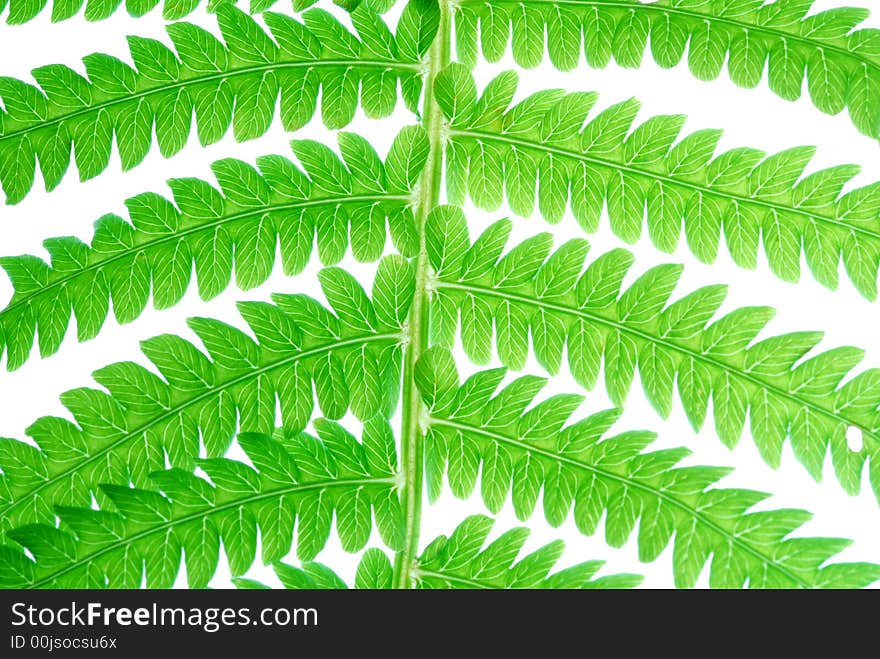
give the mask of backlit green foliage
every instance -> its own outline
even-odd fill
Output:
[[[720,130],[684,133],[682,114],[638,119],[638,101],[604,102],[592,91],[518,93],[516,72],[500,72],[479,91],[472,71],[481,58],[495,63],[509,50],[519,68],[537,67],[547,55],[556,68],[639,66],[648,52],[663,69],[685,60],[693,75],[709,82],[724,70],[743,88],[761,84],[792,101],[805,89],[818,109],[831,115],[847,109],[858,131],[880,138],[880,31],[860,27],[868,12],[845,8],[811,14],[811,0],[601,0],[338,2],[253,0],[246,9],[229,2],[126,0],[125,11],[137,17],[158,7],[169,21],[198,11],[216,14],[217,32],[180,21],[168,24],[166,41],[129,36],[129,53],[87,55],[80,70],[55,64],[34,69],[32,82],[0,77],[0,181],[8,204],[25,203],[39,177],[51,193],[73,163],[83,181],[104,173],[116,153],[127,171],[152,154],[176,158],[194,131],[201,145],[259,138],[275,123],[289,133],[293,156],[218,159],[207,173],[168,180],[169,195],[145,192],[123,201],[128,214],[99,217],[89,243],[68,235],[45,239],[45,255],[0,255],[14,293],[0,313],[0,354],[10,372],[58,352],[101,335],[110,313],[120,325],[179,304],[191,287],[207,302],[234,285],[252,296],[238,305],[242,323],[197,317],[141,343],[142,355],[94,370],[94,385],[64,392],[61,415],[39,417],[24,431],[28,439],[0,438],[0,588],[122,588],[175,586],[208,587],[225,562],[237,588],[267,588],[251,568],[268,564],[283,588],[632,588],[640,575],[599,573],[604,562],[566,556],[559,540],[527,552],[528,528],[493,531],[494,519],[477,513],[427,544],[419,530],[445,490],[495,516],[509,504],[518,518],[603,536],[610,552],[629,545],[644,563],[667,561],[676,587],[860,588],[880,579],[880,566],[838,558],[850,541],[811,536],[806,510],[773,506],[768,493],[737,488],[730,468],[693,465],[689,448],[659,448],[655,432],[615,427],[630,397],[642,394],[662,419],[682,413],[696,431],[733,447],[748,434],[769,466],[779,466],[786,446],[817,481],[828,459],[845,492],[857,494],[865,476],[880,499],[880,369],[863,367],[858,347],[818,348],[821,332],[767,333],[774,310],[764,306],[725,308],[726,286],[711,284],[680,292],[681,265],[635,266],[633,254],[612,244],[591,252],[583,237],[560,243],[538,231],[510,246],[511,220],[476,230],[464,204],[571,224],[592,235],[604,221],[624,243],[635,244],[645,230],[655,248],[671,254],[683,243],[700,262],[713,263],[723,242],[738,267],[754,268],[762,257],[784,281],[799,279],[802,258],[820,283],[836,289],[841,267],[864,298],[876,299],[880,248],[880,186],[848,189],[859,168],[847,165],[806,173],[815,149],[797,146],[771,155],[750,147],[717,153]],[[98,21],[123,8],[119,0],[0,0],[8,24],[26,23],[46,9],[57,22],[76,15]],[[405,106],[412,125],[393,126],[391,148],[380,156],[368,137],[344,131],[360,111],[370,120],[385,118]],[[323,562],[322,551],[335,534],[344,551],[361,555],[352,577]],[[584,395],[602,387],[616,408],[587,415],[579,411]],[[333,146],[297,134],[317,116],[337,137]],[[261,287],[275,271],[289,276],[289,285],[260,301]],[[316,260],[322,300],[299,277]],[[569,372],[582,392],[559,392],[552,377]],[[521,373],[533,356],[547,377]],[[467,362],[486,367],[461,380]],[[360,264],[357,275],[344,264],[348,253]]]

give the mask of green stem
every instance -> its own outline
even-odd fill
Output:
[[[172,90],[191,87],[195,85],[227,80],[242,76],[289,70],[305,69],[310,71],[321,68],[347,67],[358,66],[382,71],[389,70],[412,71],[417,65],[396,62],[345,60],[311,60],[303,62],[276,63],[267,65],[253,66],[201,76],[191,77],[116,98],[108,98],[82,108],[51,117],[47,117],[29,125],[7,131],[0,136],[0,143],[15,137],[19,137],[35,131],[40,131],[50,126],[71,121],[81,116],[111,108]]]
[[[395,588],[407,589],[412,586],[411,573],[418,550],[422,499],[422,431],[420,426],[422,403],[414,381],[415,366],[427,346],[428,333],[427,292],[429,269],[424,229],[427,217],[439,202],[442,177],[443,149],[442,139],[443,115],[434,98],[433,88],[436,77],[450,61],[450,42],[451,24],[448,0],[440,0],[440,22],[437,35],[429,53],[429,68],[425,83],[423,122],[430,144],[429,158],[420,182],[418,204],[416,211],[420,244],[416,265],[416,286],[409,319],[409,338],[404,359],[401,443],[401,455],[403,483],[401,495],[405,516],[405,540],[403,549],[398,552],[395,560],[393,584]]]

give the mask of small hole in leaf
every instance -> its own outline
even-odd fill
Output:
[[[861,452],[863,447],[863,430],[855,426],[850,426],[846,432],[847,447],[854,452]]]

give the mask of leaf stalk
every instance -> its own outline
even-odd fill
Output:
[[[427,217],[439,202],[442,179],[444,122],[443,114],[434,97],[434,80],[450,61],[451,9],[448,0],[439,0],[440,20],[438,31],[428,55],[428,73],[425,80],[425,92],[422,121],[430,143],[428,160],[420,182],[416,218],[420,245],[416,263],[416,285],[408,323],[410,336],[404,358],[401,445],[401,466],[403,473],[401,496],[405,517],[405,537],[403,549],[397,553],[394,566],[393,584],[394,588],[407,589],[412,587],[412,571],[418,551],[421,512],[423,493],[422,431],[421,426],[423,407],[415,382],[415,367],[428,343],[427,287],[430,276],[425,231]]]

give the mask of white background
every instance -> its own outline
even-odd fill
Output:
[[[692,78],[684,63],[669,71],[660,70],[647,55],[641,70],[624,70],[612,64],[602,72],[585,68],[564,75],[547,66],[522,74],[518,98],[545,87],[600,91],[600,108],[636,95],[642,102],[641,120],[659,113],[687,113],[686,132],[704,128],[724,128],[721,149],[750,145],[772,152],[804,143],[819,146],[810,170],[851,162],[863,167],[856,186],[880,180],[880,149],[875,141],[858,134],[845,114],[833,117],[822,114],[805,98],[793,104],[780,100],[763,85],[752,91],[732,86],[725,71],[716,82],[704,83]],[[661,436],[653,448],[687,445],[694,454],[685,464],[730,465],[737,470],[721,484],[775,493],[762,507],[804,507],[814,512],[814,519],[798,533],[852,538],[856,541],[839,559],[880,561],[880,511],[864,477],[863,494],[851,498],[841,491],[827,459],[824,480],[818,485],[800,468],[787,444],[780,469],[775,471],[764,465],[746,431],[736,450],[727,450],[716,438],[710,422],[700,434],[693,433],[677,400],[670,418],[663,423],[648,405],[636,381],[617,430],[652,429]],[[72,328],[58,355],[45,360],[35,357],[20,370],[0,375],[0,436],[25,439],[24,431],[39,415],[66,415],[57,397],[68,388],[93,385],[89,372],[119,359],[146,362],[138,350],[138,341],[168,331],[195,340],[183,321],[191,315],[207,315],[244,327],[233,305],[238,299],[267,300],[271,292],[306,292],[321,299],[314,266],[301,276],[287,279],[278,269],[262,287],[243,294],[233,286],[212,303],[201,302],[193,289],[174,310],[159,312],[149,309],[135,322],[121,328],[111,317],[97,340],[78,345]],[[168,161],[155,148],[140,167],[124,175],[115,154],[107,172],[90,182],[79,184],[73,166],[62,184],[51,194],[44,193],[39,177],[31,194],[17,207],[0,207],[0,255],[30,253],[46,257],[41,241],[50,236],[73,235],[90,241],[94,219],[111,212],[126,217],[123,200],[144,190],[168,194],[165,179],[192,175],[212,180],[210,162],[229,155],[251,162],[260,154],[275,153],[290,155],[287,136],[276,123],[263,138],[237,145],[231,136],[208,148],[200,148],[193,134],[186,149]],[[827,334],[819,349],[855,344],[868,352],[863,366],[880,366],[879,306],[861,298],[842,274],[840,291],[830,292],[805,275],[796,286],[779,281],[762,261],[754,273],[736,268],[722,247],[717,264],[701,265],[682,247],[672,257],[658,253],[644,237],[634,248],[637,261],[628,281],[652,265],[672,261],[687,264],[676,297],[712,282],[732,285],[722,313],[744,305],[772,305],[779,312],[763,336],[795,330],[822,330]],[[79,58],[96,50],[128,59],[124,34],[134,34],[168,41],[159,12],[134,20],[122,11],[109,20],[91,24],[79,18],[52,26],[48,11],[26,26],[0,26],[0,74],[30,80],[29,69],[51,63],[63,63],[83,71]],[[532,549],[561,536],[568,545],[560,567],[596,557],[608,560],[603,573],[623,571],[644,574],[646,587],[671,587],[671,545],[653,564],[638,562],[635,532],[622,550],[605,546],[602,527],[594,537],[583,538],[570,521],[558,529],[549,528],[537,513],[528,524],[534,530],[526,548]],[[468,514],[485,511],[477,495],[465,503],[447,495],[423,512],[422,544],[441,533],[448,533]],[[393,117],[381,122],[368,121],[361,113],[348,129],[366,135],[384,155],[399,127],[414,120],[402,106]],[[550,229],[559,242],[581,234],[571,217],[552,228],[536,217],[516,220],[512,244],[536,232]],[[335,532],[321,557],[351,584],[357,559],[340,551]],[[605,223],[590,239],[594,256],[621,244]],[[582,414],[610,407],[610,403],[601,390],[587,394]],[[579,387],[563,372],[544,393],[579,392]],[[506,212],[487,214],[467,208],[474,233]],[[295,136],[335,141],[317,120]],[[480,87],[498,71],[515,66],[510,59],[497,66],[482,66],[477,73]],[[493,534],[517,525],[509,503],[499,516]],[[349,256],[345,262],[367,286],[371,282],[373,267],[356,265]],[[256,564],[248,576],[278,585],[271,570]],[[228,568],[222,558],[213,586],[229,587]],[[215,21],[200,11],[187,19],[216,31]],[[12,291],[5,279],[0,282],[0,300],[4,305]],[[815,11],[841,3],[817,0]],[[538,375],[541,371],[533,361],[527,368]],[[708,569],[703,571],[699,584],[706,585]],[[867,23],[880,27],[880,14]],[[186,584],[183,569],[177,585]],[[381,546],[375,533],[370,544]],[[286,12],[284,1],[275,8]]]

